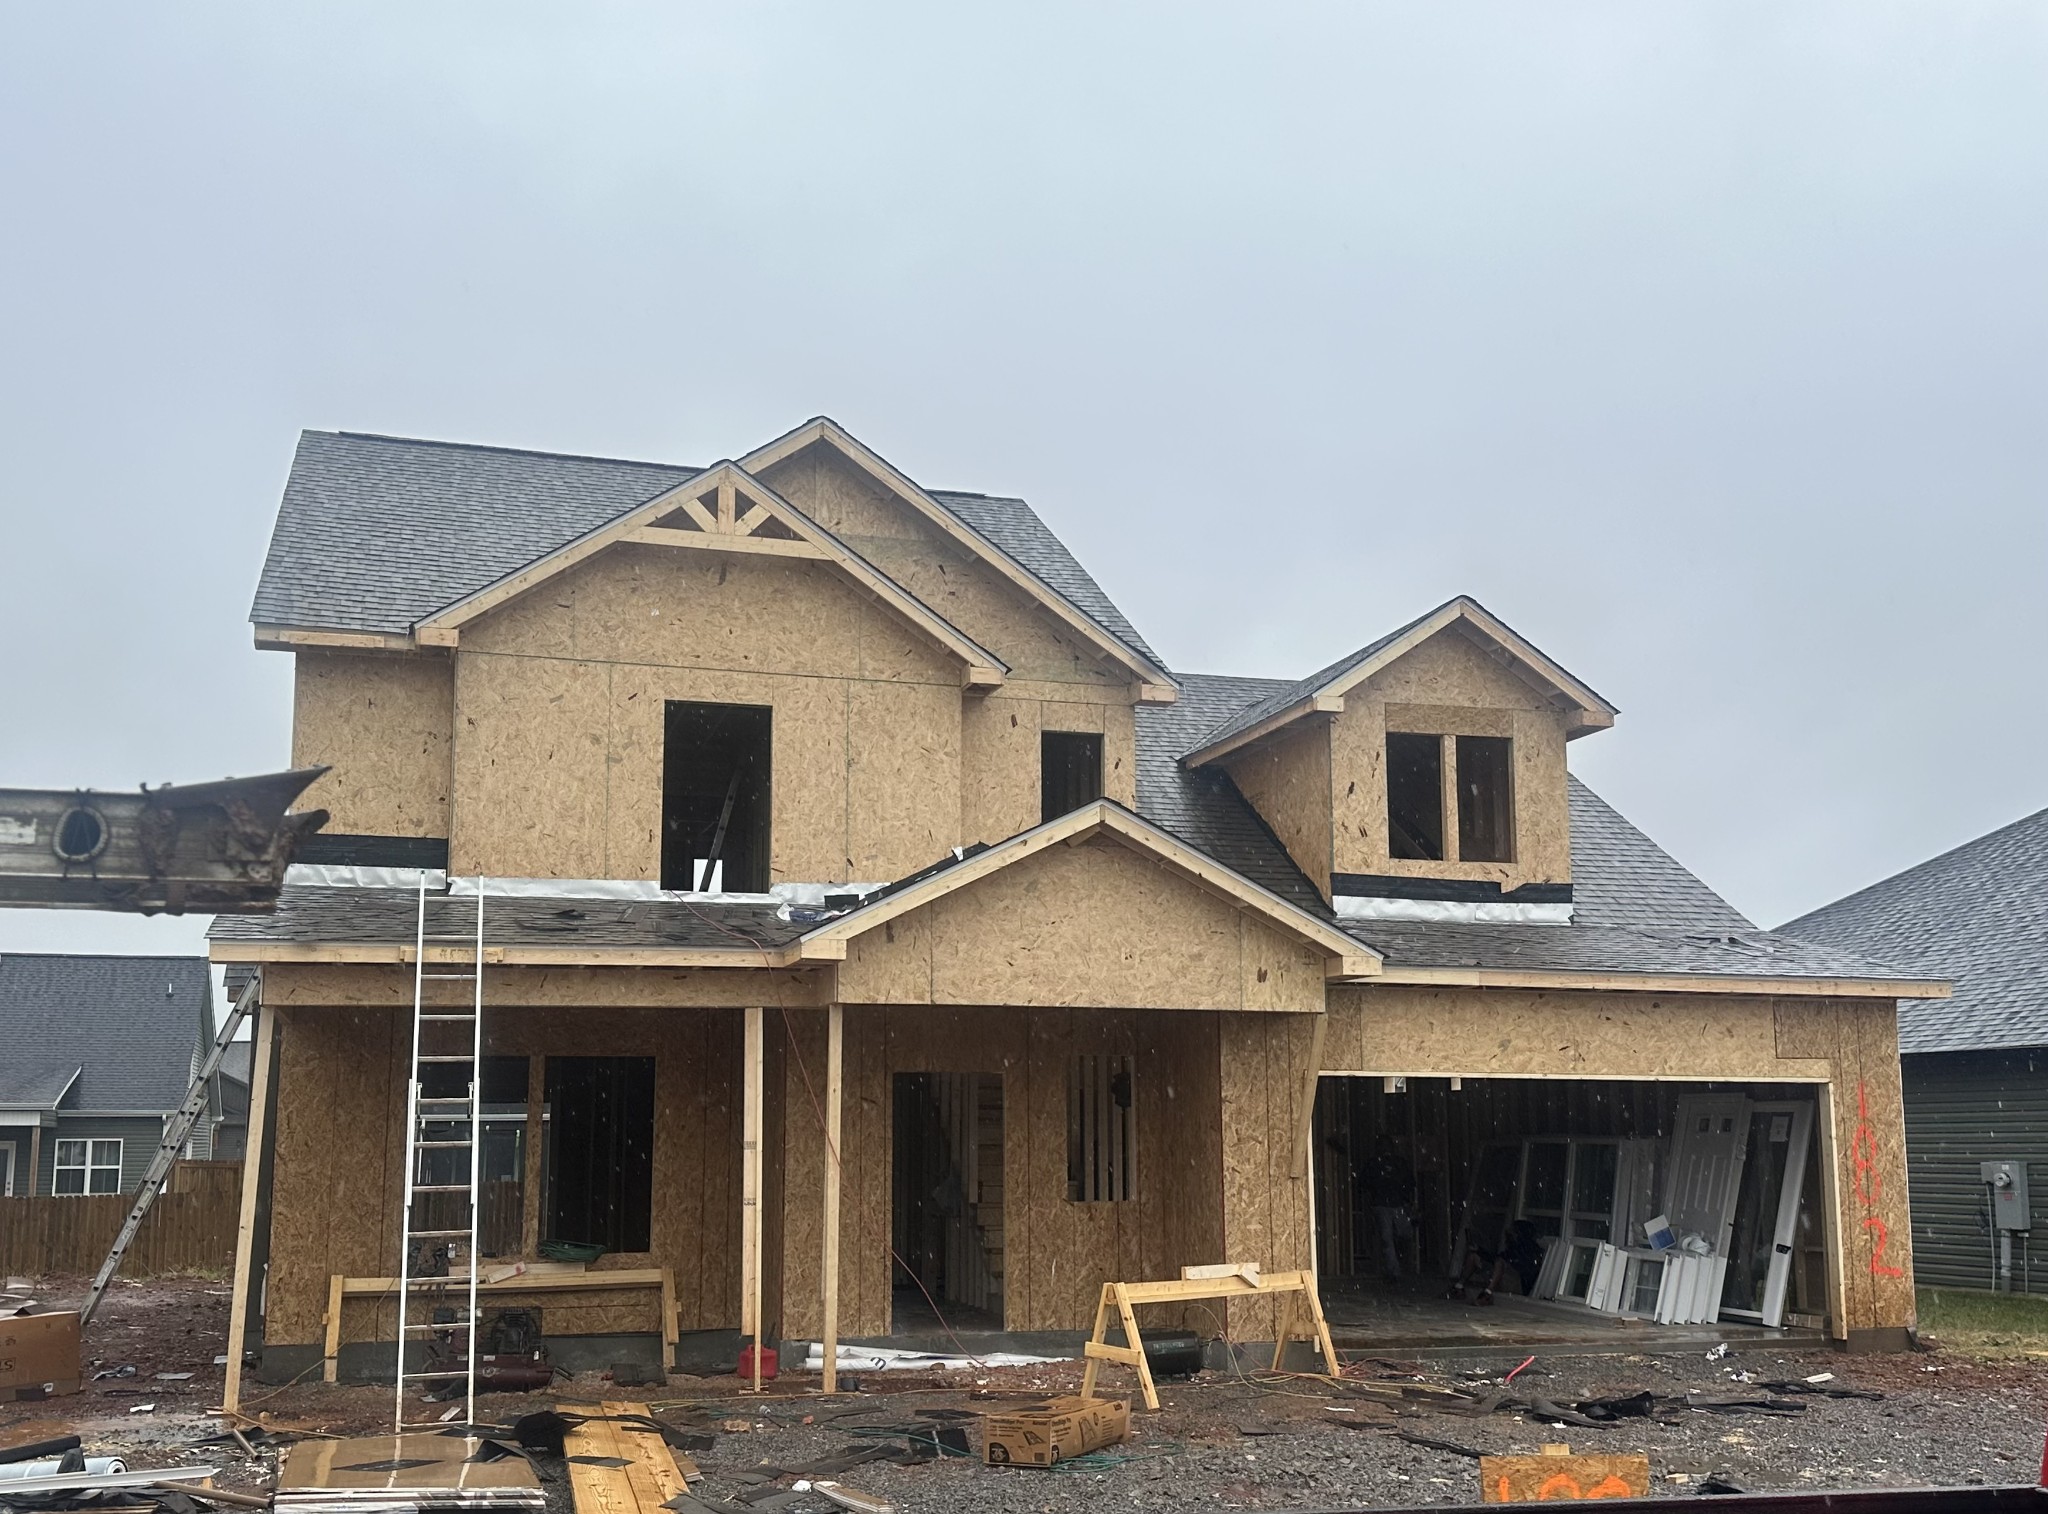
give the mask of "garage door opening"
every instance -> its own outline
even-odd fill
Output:
[[[1648,1325],[1826,1329],[1827,1260],[1816,1121],[1820,1091],[1811,1085],[1325,1076],[1319,1086],[1315,1114],[1317,1261],[1332,1321],[1419,1334],[1468,1326],[1496,1335],[1513,1319],[1536,1331]]]

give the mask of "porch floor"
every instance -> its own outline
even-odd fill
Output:
[[[1550,1354],[1648,1353],[1705,1350],[1720,1342],[1769,1344],[1789,1349],[1811,1349],[1829,1344],[1821,1331],[1802,1328],[1771,1329],[1737,1322],[1667,1325],[1599,1313],[1574,1304],[1530,1299],[1511,1292],[1499,1293],[1490,1306],[1445,1297],[1448,1281],[1439,1277],[1411,1277],[1391,1282],[1375,1279],[1325,1278],[1321,1284],[1322,1300],[1335,1345],[1346,1351],[1425,1353],[1431,1355],[1487,1355],[1519,1347],[1543,1348]]]

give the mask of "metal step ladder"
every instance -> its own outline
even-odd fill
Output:
[[[464,1382],[464,1423],[474,1422],[479,1252],[482,1087],[481,1079],[485,897],[481,878],[476,881],[474,917],[455,933],[430,931],[430,902],[441,903],[440,925],[458,922],[460,895],[431,894],[423,871],[418,890],[411,1072],[408,1089],[393,1432],[441,1427],[439,1420],[406,1421],[406,1391],[413,1384]],[[470,984],[469,1009],[458,1012],[426,986],[444,980]],[[438,1364],[430,1353],[435,1341],[450,1347],[459,1339],[462,1345],[461,1369]],[[451,1296],[465,1299],[457,1318],[433,1318],[448,1312]],[[409,1361],[427,1354],[428,1365],[414,1370]],[[459,1221],[445,1212],[453,1207],[467,1211]],[[419,1215],[421,1199],[438,1214]]]
[[[207,1108],[210,1083],[217,1073],[230,1043],[258,1001],[258,979],[253,975],[235,999],[200,1064],[181,1107],[167,1120],[162,1139],[129,1213],[94,1280],[89,1295],[80,1312],[80,1328],[88,1325],[146,1216],[167,1181],[172,1167],[188,1144],[192,1131]]]

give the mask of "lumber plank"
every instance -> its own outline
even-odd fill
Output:
[[[577,1461],[576,1457],[614,1458],[621,1455],[610,1423],[594,1419],[567,1431],[564,1446],[575,1514],[642,1514],[641,1499],[626,1468],[601,1466]]]

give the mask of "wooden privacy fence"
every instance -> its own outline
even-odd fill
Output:
[[[240,1204],[240,1163],[182,1163],[174,1168],[168,1191],[158,1197],[124,1259],[119,1275],[130,1277],[190,1270],[226,1270],[232,1267]],[[92,1274],[101,1266],[133,1203],[133,1195],[0,1197],[0,1275]]]

